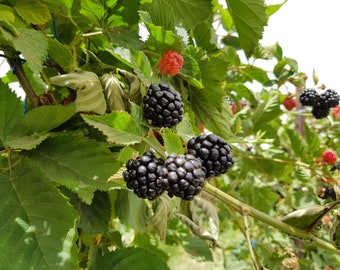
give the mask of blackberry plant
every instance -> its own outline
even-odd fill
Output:
[[[193,200],[195,196],[201,192],[204,185],[205,178],[205,174],[202,169],[202,165],[201,161],[194,156],[189,154],[183,155],[170,154],[167,158],[162,169],[160,173],[162,179],[170,197],[175,196],[179,197],[184,200]]]
[[[233,166],[234,162],[232,151],[232,147],[227,143],[220,137],[214,134],[206,135],[204,134],[193,138],[188,141],[187,146],[188,153],[193,155],[199,158],[202,162],[205,173],[207,178],[213,176],[217,176],[225,173]]]
[[[162,180],[159,178],[159,174],[163,166],[164,160],[157,158],[150,152],[145,152],[143,155],[135,159],[129,159],[126,164],[126,169],[123,174],[124,179],[128,188],[133,190],[134,193],[139,197],[145,199],[153,200],[157,198],[164,192]]]
[[[151,124],[157,127],[172,127],[176,125],[183,119],[183,115],[184,111],[183,104],[180,94],[170,86],[166,84],[163,83],[159,84],[151,84],[146,95],[143,97],[144,109],[143,107],[145,117],[150,120],[151,120]]]

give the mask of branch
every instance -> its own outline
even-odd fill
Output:
[[[7,58],[7,60],[13,71],[13,74],[15,74],[22,87],[25,92],[29,102],[30,103],[32,107],[37,107],[39,104],[39,98],[36,94],[29,81],[22,67],[22,63],[16,59],[11,58]]]
[[[301,239],[309,241],[315,246],[338,255],[340,255],[340,250],[338,250],[331,244],[306,232],[303,230],[296,228],[285,223],[262,212],[244,203],[243,203],[231,196],[208,183],[205,184],[204,190],[211,195],[226,205],[244,215],[245,213],[252,217],[261,221],[281,231],[286,233],[291,236]]]

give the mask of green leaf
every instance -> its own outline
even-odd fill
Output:
[[[167,30],[166,30],[161,26],[154,25],[150,16],[146,11],[139,11],[139,14],[146,27],[149,32],[149,40],[150,40],[155,43],[155,45],[161,53],[171,48],[171,49],[176,50],[180,50],[182,46],[181,40],[179,38],[173,31]]]
[[[139,198],[132,192],[125,190],[119,190],[117,196],[116,200],[114,205],[116,214],[121,221],[123,223],[137,231],[142,232],[146,230],[147,221],[150,215],[149,212],[148,207],[143,199]]]
[[[62,86],[66,86],[72,89],[77,91],[77,96],[75,101],[76,105],[76,112],[93,112],[103,116],[106,110],[106,102],[103,91],[101,83],[98,77],[95,73],[78,69],[77,68],[74,72],[67,74],[60,75],[52,77],[50,79],[51,84]]]
[[[273,70],[274,75],[278,78],[281,79],[285,79],[289,76],[297,72],[298,68],[298,64],[296,60],[289,58],[285,58],[281,60],[275,65],[275,66]]]
[[[12,133],[21,120],[22,117],[23,105],[20,99],[16,95],[15,93],[11,91],[9,87],[0,80],[0,138],[3,143],[5,141],[7,136]]]
[[[180,136],[183,141],[187,141],[189,140],[196,135],[189,119],[189,116],[186,112],[181,122],[176,126],[176,132],[178,136]]]
[[[340,201],[336,201],[322,206],[318,205],[314,205],[307,208],[294,211],[281,218],[281,222],[282,221],[297,228],[305,230],[308,232],[312,231],[319,223],[324,215],[325,215],[330,211],[336,206],[338,205]]]
[[[272,16],[275,13],[289,0],[286,0],[284,1],[280,4],[269,5],[266,7],[266,11],[268,15],[268,17]]]
[[[147,133],[149,129],[149,125],[145,117],[144,118],[144,113],[141,107],[136,104],[132,102],[131,105],[131,114],[135,121],[138,127],[140,133],[138,134],[145,134]]]
[[[212,253],[207,242],[197,237],[184,237],[182,240],[182,244],[184,249],[190,254],[195,257],[199,260],[208,261],[213,261],[213,258]]]
[[[160,238],[163,242],[166,238],[166,234],[168,221],[171,216],[173,207],[172,205],[171,198],[168,196],[161,196],[156,200],[154,205],[153,207],[154,213],[152,217],[147,221],[147,227],[148,231],[153,231],[157,232]]]
[[[286,129],[285,129],[288,135],[290,141],[291,147],[291,148],[297,157],[303,158],[305,156],[307,148],[307,146],[301,135],[297,131],[287,127]]]
[[[124,270],[129,269],[133,266],[134,269],[153,270],[170,270],[164,261],[159,257],[157,255],[146,249],[138,247],[127,247],[129,248],[119,249],[107,254],[106,253],[103,257],[100,251],[99,253],[98,251],[95,262],[91,265],[90,270],[100,269],[103,270]]]
[[[150,16],[151,21],[154,25],[159,26],[161,26],[166,30],[174,31],[175,29],[174,14],[173,10],[171,6],[168,2],[161,0],[154,0],[154,1],[146,6],[146,9]]]
[[[264,85],[265,84],[269,81],[269,78],[266,71],[261,68],[256,67],[252,65],[247,65],[242,68],[239,69],[240,73],[244,75],[248,81],[252,81],[255,80],[259,82]]]
[[[14,38],[13,43],[15,49],[23,54],[24,58],[27,62],[27,64],[32,71],[36,74],[40,72],[43,66],[43,62],[47,56],[47,52],[48,44],[46,39],[44,35],[39,31],[31,29],[19,29],[20,32],[18,36]]]
[[[57,63],[62,67],[65,72],[69,72],[73,70],[75,65],[73,56],[71,52],[64,44],[60,43],[57,39],[53,38],[48,38],[48,54],[51,58],[51,59]]]
[[[307,124],[304,125],[305,128],[306,142],[308,146],[309,151],[313,154],[316,155],[318,155],[320,151],[320,140],[318,134],[311,129],[309,128]]]
[[[111,114],[107,114],[103,116],[92,116],[82,115],[82,117],[85,121],[85,122],[99,130],[107,137],[107,141],[110,143],[121,145],[121,144],[126,145],[133,144],[141,142],[143,134],[145,135],[139,127],[136,122],[131,115],[126,112],[113,111]]]
[[[67,106],[57,105],[43,106],[35,108],[31,110],[26,114],[23,117],[19,127],[18,126],[17,130],[20,134],[31,135],[35,133],[43,133],[51,130],[59,126],[64,123],[72,117],[76,112],[75,104],[71,104]]]
[[[329,232],[330,234],[330,240],[333,245],[338,249],[340,249],[340,214],[337,210],[335,213],[335,219],[332,224]]]
[[[137,104],[140,104],[142,101],[142,92],[144,87],[143,86],[141,80],[137,76],[132,73],[122,69],[117,69],[118,73],[125,79],[127,86],[128,84],[128,89],[124,91],[128,99]]]
[[[273,93],[268,100],[263,102],[259,104],[254,113],[251,117],[252,123],[253,121],[253,126],[254,130],[259,130],[262,124],[270,121],[282,114],[282,110],[280,109],[281,101],[280,103],[279,97],[277,93]]]
[[[81,4],[81,6],[80,13],[84,15],[97,24],[97,26],[100,26],[100,22],[102,17],[103,17],[105,11],[105,7],[101,4],[101,1],[95,0],[84,0],[80,2]]]
[[[9,135],[6,139],[4,143],[5,146],[10,147],[14,149],[19,149],[30,150],[34,148],[51,135],[48,133],[38,133],[40,134],[24,135]]]
[[[167,128],[166,127],[163,131],[163,136],[165,149],[168,153],[183,154],[184,152],[184,150],[182,142],[179,136]]]
[[[176,0],[168,1],[162,0],[167,3],[171,6],[174,13],[175,18],[176,22],[180,23],[187,29],[193,29],[200,23],[207,20],[212,18],[212,5],[210,1],[202,0]]]
[[[7,269],[76,269],[78,265],[77,258],[77,253],[75,241],[77,236],[75,226],[76,214],[73,208],[54,186],[46,176],[41,173],[38,168],[23,160],[13,171],[13,177],[2,175],[0,177],[0,228],[2,233],[0,235],[0,254],[1,268]]]
[[[79,208],[80,218],[79,223],[79,227],[87,233],[92,234],[104,234],[108,232],[108,227],[111,216],[111,205],[108,193],[100,191],[96,191],[93,199],[91,205],[80,203]]]
[[[29,24],[38,25],[42,25],[46,23],[51,20],[51,15],[47,6],[43,3],[37,0],[32,0],[28,1],[24,0],[16,0],[14,7],[14,8],[19,15]]]
[[[200,92],[200,90],[196,88],[196,92],[192,99],[192,104],[196,119],[198,123],[203,123],[207,129],[211,130],[215,134],[220,136],[223,138],[228,139],[233,136],[231,129],[232,121],[232,117],[230,106],[227,102],[223,102],[221,110],[215,107],[211,107],[210,103],[206,101],[205,93]]]
[[[267,24],[267,17],[264,0],[257,1],[249,0],[226,0],[228,7],[238,33],[240,44],[248,58],[250,57],[262,36],[264,28]]]
[[[108,178],[112,175],[120,168],[120,164],[116,161],[107,147],[101,144],[89,139],[67,133],[48,138],[34,150],[22,152],[31,160],[40,167],[51,180],[68,188],[79,196],[83,202],[90,204],[93,198],[93,193],[97,190],[105,191],[116,186],[114,182],[107,182]]]

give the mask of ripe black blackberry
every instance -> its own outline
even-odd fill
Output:
[[[187,144],[188,153],[193,155],[197,157],[202,161],[203,169],[205,172],[207,178],[213,176],[217,176],[225,173],[233,166],[234,162],[232,151],[232,147],[227,143],[220,137],[214,134],[205,135],[204,134],[197,137],[190,139]]]
[[[159,173],[163,167],[164,161],[155,157],[151,152],[146,152],[142,155],[135,159],[131,159],[127,161],[126,166],[127,170],[123,171],[123,177],[125,181],[128,188],[133,190],[134,193],[139,197],[145,199],[153,200],[160,196],[164,192],[162,179],[159,178]]]
[[[160,177],[161,177],[164,183],[164,188],[167,189],[169,197],[175,196],[179,197],[184,200],[191,200],[200,193],[204,185],[205,178],[205,174],[202,168],[202,164],[200,160],[194,156],[189,154],[182,155],[170,154],[164,163],[164,166],[160,173]]]
[[[318,197],[322,199],[329,199],[336,200],[336,195],[335,191],[333,187],[328,187],[330,186],[323,185],[318,187],[316,192]]]
[[[144,109],[143,107],[144,114],[147,119],[151,120],[151,125],[159,127],[172,127],[176,125],[183,119],[183,115],[184,111],[183,104],[180,94],[171,87],[166,84],[163,83],[159,84],[151,84],[146,95],[143,97]]]
[[[331,108],[326,107],[322,104],[317,104],[312,107],[312,111],[311,112],[313,116],[317,119],[321,119],[327,117],[329,115],[330,109]]]
[[[316,90],[312,89],[306,89],[300,96],[299,98],[300,102],[303,106],[313,106],[319,101],[320,97]]]
[[[337,92],[331,89],[329,89],[325,91],[325,92],[321,94],[321,98],[323,105],[329,108],[335,107],[339,105],[339,102],[340,98]]]

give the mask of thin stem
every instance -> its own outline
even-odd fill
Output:
[[[20,62],[20,61],[16,63],[16,60],[11,58],[7,58],[7,60],[9,64],[13,70],[13,72],[16,76],[27,96],[28,100],[32,107],[37,107],[39,104],[39,99],[31,85],[24,71]]]
[[[260,270],[260,268],[256,258],[255,255],[252,245],[250,237],[248,222],[248,217],[247,213],[243,213],[244,226],[246,239],[247,240],[248,248],[250,252],[251,258],[253,262],[254,266],[256,270]]]
[[[246,204],[241,202],[235,198],[220,190],[208,183],[205,184],[204,190],[208,193],[213,196],[220,201],[225,204],[237,211],[241,214],[246,213],[254,218],[294,237],[307,240],[313,243],[314,246],[318,247],[333,253],[340,255],[340,250],[337,250],[334,246],[329,243],[310,234],[302,230],[289,225],[260,211]]]
[[[8,163],[10,178],[12,178],[12,151],[9,147],[8,152]]]

